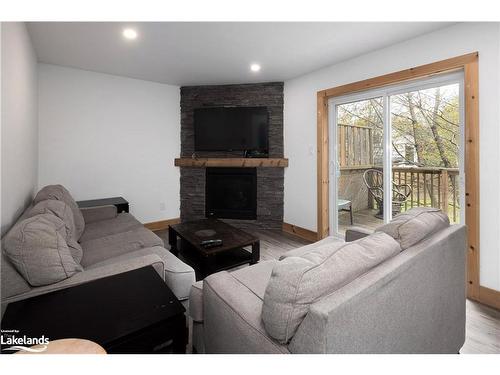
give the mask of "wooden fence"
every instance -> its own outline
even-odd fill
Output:
[[[373,130],[371,127],[361,126],[356,126],[339,124],[338,127],[337,137],[338,141],[338,154],[340,167],[360,167],[373,165],[373,157],[374,153],[373,146]]]

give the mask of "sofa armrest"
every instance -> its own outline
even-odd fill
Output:
[[[108,264],[93,268],[88,268],[83,271],[76,274],[69,278],[54,284],[33,288],[28,292],[16,295],[2,300],[2,305],[47,293],[86,283],[98,279],[130,271],[136,269],[152,265],[164,281],[165,279],[165,268],[164,261],[157,254],[150,254],[142,256],[117,262],[113,264]]]
[[[261,319],[262,299],[225,270],[207,277],[203,283],[203,307],[204,323],[203,327],[205,348],[207,353],[230,353],[234,354],[259,353],[288,353],[287,347],[276,342],[266,332]]]
[[[99,206],[84,208],[80,208],[86,224],[99,221],[111,219],[115,218],[117,215],[117,207],[113,205],[106,205],[104,206]]]
[[[164,261],[165,273],[165,281],[166,283],[179,300],[183,301],[188,299],[192,285],[196,282],[194,269],[190,266],[178,258],[168,250],[164,249],[162,257]]]
[[[345,238],[345,242],[350,242],[369,236],[369,235],[374,233],[374,231],[369,229],[353,226],[346,228]]]
[[[199,281],[194,283],[191,287],[189,298],[189,308],[188,315],[196,322],[203,323],[203,281]]]

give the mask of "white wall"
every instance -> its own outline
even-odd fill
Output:
[[[39,186],[58,183],[67,187],[76,200],[115,196],[123,196],[130,202],[132,214],[141,222],[151,222],[171,218],[179,217],[179,171],[173,164],[180,153],[180,87],[39,63]]]
[[[37,159],[38,155],[37,95],[37,68],[36,57],[24,23],[5,23],[1,25],[2,56],[1,61],[1,74],[2,78],[1,87],[2,106],[1,117],[1,233],[4,234],[32,200],[37,185],[38,171]]]
[[[498,228],[500,215],[500,180],[499,175],[500,156],[498,144],[500,140],[499,123],[500,79],[499,75],[500,61],[500,31],[498,23],[470,23],[455,25],[432,33],[367,54],[285,82],[284,99],[285,103],[284,122],[285,154],[290,160],[289,166],[285,171],[285,194],[284,221],[316,231],[316,91],[377,76],[475,51],[479,51],[480,99],[480,219],[481,223],[480,234],[481,255],[480,264],[480,281],[483,286],[500,290],[500,232]]]

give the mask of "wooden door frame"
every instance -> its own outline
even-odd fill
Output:
[[[488,304],[492,290],[480,286],[479,279],[479,118],[479,83],[478,64],[479,56],[478,52],[464,55],[404,70],[320,91],[317,94],[317,230],[318,240],[329,235],[329,147],[328,130],[329,126],[328,111],[328,100],[334,97],[381,87],[459,70],[464,71],[464,101],[465,161],[466,180],[465,185],[465,199],[466,203],[465,212],[468,239],[467,262],[467,296],[472,299],[478,300]]]

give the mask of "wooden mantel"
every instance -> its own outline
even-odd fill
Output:
[[[178,167],[196,167],[200,168],[207,167],[279,167],[288,167],[288,158],[176,158],[174,164]]]

